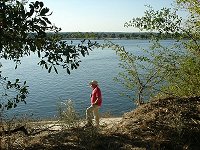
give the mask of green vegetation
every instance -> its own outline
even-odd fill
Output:
[[[68,40],[75,39],[93,39],[97,40],[104,39],[123,39],[127,40],[132,39],[151,39],[152,37],[153,36],[161,39],[174,39],[175,36],[178,36],[178,34],[162,34],[162,36],[161,37],[160,33],[152,32],[61,32],[59,33],[63,40],[64,39],[70,39]],[[51,35],[51,33],[48,34]]]
[[[126,23],[125,26],[138,28],[143,31],[156,32],[161,36],[151,36],[151,46],[147,49],[141,49],[144,55],[137,55],[126,51],[123,46],[117,45],[109,42],[103,46],[111,47],[115,50],[121,61],[120,66],[124,71],[119,74],[116,80],[124,86],[128,90],[135,91],[130,95],[126,95],[139,105],[149,100],[149,98],[157,96],[173,96],[177,97],[188,96],[200,96],[200,82],[199,78],[200,72],[200,57],[199,53],[200,41],[199,10],[199,2],[194,0],[192,1],[178,1],[179,10],[184,8],[191,15],[184,21],[177,13],[178,9],[163,8],[163,9],[156,11],[151,7],[144,13],[144,17],[134,19]],[[166,35],[172,36],[174,40],[169,47],[160,43],[161,37],[166,37]],[[136,91],[136,95],[132,94]]]
[[[177,9],[174,10],[166,8],[156,11],[151,7],[145,12],[144,17],[134,19],[126,23],[125,26],[138,28],[144,31],[153,44],[147,49],[142,49],[143,55],[136,55],[125,50],[123,46],[118,45],[108,42],[102,46],[110,47],[115,50],[121,61],[120,66],[123,70],[115,79],[120,83],[128,90],[132,92],[131,95],[125,94],[139,105],[136,109],[123,115],[122,120],[117,124],[100,126],[99,130],[93,127],[87,128],[81,125],[80,119],[75,110],[71,101],[66,101],[64,108],[60,106],[59,121],[48,123],[42,122],[19,121],[20,128],[11,121],[6,121],[2,116],[2,112],[6,109],[16,107],[18,102],[24,101],[28,93],[26,82],[20,82],[18,78],[14,83],[1,76],[1,83],[6,91],[2,96],[0,107],[0,148],[7,149],[98,149],[158,149],[170,150],[173,149],[177,150],[182,149],[199,149],[200,143],[200,54],[200,9],[199,0],[177,0]],[[57,34],[59,29],[53,26],[48,19],[48,15],[49,9],[44,7],[43,3],[37,1],[29,5],[30,10],[26,12],[22,2],[6,0],[0,3],[0,51],[1,49],[0,57],[3,59],[10,59],[16,62],[16,68],[20,62],[20,58],[31,53],[37,53],[41,61],[38,63],[50,72],[52,68],[57,72],[56,66],[62,66],[69,74],[71,69],[77,69],[79,62],[79,54],[84,56],[89,52],[87,51],[96,44],[89,41],[85,46],[84,41],[77,46],[63,42],[62,39],[85,38],[104,39],[116,38],[121,37],[111,33],[106,34],[99,38],[93,34],[81,34],[74,36],[63,33]],[[184,20],[176,14],[178,9],[182,9],[189,12],[188,20]],[[167,38],[174,39],[170,46],[166,47],[160,43],[160,40]],[[13,88],[17,96],[11,99],[6,92]],[[65,128],[59,129],[53,129],[61,125]],[[20,130],[24,133],[15,134]],[[45,34],[51,31],[56,33]],[[136,91],[136,95],[133,95],[133,91]],[[137,38],[141,38],[138,34]]]
[[[79,126],[81,118],[80,120],[80,117],[77,112],[76,112],[74,107],[73,104],[72,100],[66,100],[65,102],[61,102],[58,107],[58,119],[61,124],[63,124],[61,125],[65,127],[63,128],[77,127]]]
[[[51,14],[50,9],[44,6],[43,2],[36,1],[29,4],[29,8],[27,10],[25,7],[26,2],[24,1],[20,2],[16,0],[4,0],[0,2],[0,58],[7,60],[13,60],[16,64],[15,70],[20,63],[20,58],[33,54],[37,54],[40,59],[38,63],[39,65],[48,70],[49,74],[53,70],[58,74],[57,66],[61,66],[62,68],[66,70],[66,73],[70,74],[70,70],[77,69],[79,65],[80,61],[79,56],[86,56],[89,52],[97,43],[86,40],[81,41],[79,44],[68,43],[62,39],[58,33],[61,29],[53,25],[48,18]],[[18,79],[15,81],[10,81],[5,77],[2,76],[2,72],[0,72],[0,81],[4,92],[1,96],[0,107],[1,110],[10,109],[16,107],[18,103],[22,101],[25,102],[28,92],[28,87],[25,81],[23,82]],[[47,34],[47,32],[51,32],[51,35]]]

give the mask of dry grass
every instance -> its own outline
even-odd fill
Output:
[[[170,98],[160,99],[154,100],[142,106],[131,112],[124,114],[122,121],[119,123],[115,132],[123,133],[123,134],[127,135],[132,139],[136,139],[142,141],[151,147],[156,147],[156,149],[199,149],[200,145],[200,97],[191,97],[189,98]]]
[[[94,150],[132,150],[130,149],[139,150],[145,149],[180,150],[185,149],[198,150],[200,146],[200,97],[193,97],[191,98],[167,98],[154,100],[137,108],[131,112],[124,114],[122,119],[118,118],[110,119],[112,118],[106,118],[107,122],[103,119],[101,119],[101,125],[99,130],[93,127],[87,128],[83,126],[83,122],[75,123],[75,127],[70,120],[70,126],[62,126],[61,122],[56,121],[52,122],[30,122],[26,124],[26,128],[28,131],[29,135],[25,135],[20,132],[9,135],[1,135],[0,144],[1,149],[44,149],[51,150],[55,149]]]
[[[5,135],[1,138],[1,149],[46,149],[50,150],[57,149],[72,149],[83,150],[81,149],[88,150],[96,150],[106,149],[115,150],[123,147],[125,142],[131,143],[130,139],[125,139],[127,138],[116,134],[117,135],[110,134],[110,128],[114,127],[111,125],[115,125],[115,118],[111,119],[112,118],[106,118],[110,120],[101,119],[101,125],[99,129],[92,127],[84,127],[82,124],[77,127],[63,128],[62,124],[59,124],[59,122],[31,122],[25,126],[28,129],[29,135],[25,135],[20,132],[16,134],[12,134],[11,136]],[[121,118],[116,118],[118,122]]]

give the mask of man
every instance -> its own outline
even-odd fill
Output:
[[[98,129],[99,125],[99,109],[101,106],[102,102],[102,98],[101,91],[98,85],[98,82],[94,80],[92,80],[89,84],[92,89],[91,100],[91,106],[86,109],[86,116],[87,122],[87,126],[91,126],[92,124],[92,117],[94,116],[96,128],[97,127]]]

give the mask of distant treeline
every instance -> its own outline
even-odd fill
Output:
[[[169,33],[163,34],[152,32],[151,33],[147,32],[61,32],[59,33],[63,40],[64,39],[148,39],[152,38],[152,36],[162,39],[177,39],[175,38],[180,37],[180,34],[178,33],[173,33],[175,34]]]

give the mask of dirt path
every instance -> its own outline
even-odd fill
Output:
[[[42,122],[31,123],[33,124],[37,127],[35,128],[45,129],[57,131],[61,131],[63,129],[63,125],[65,125],[57,121],[40,121]],[[121,121],[122,117],[115,117],[113,118],[100,118],[100,127],[102,128],[106,127],[107,128],[111,128],[115,126],[115,125]],[[84,121],[82,122],[81,122],[80,126],[83,126],[87,123]]]

